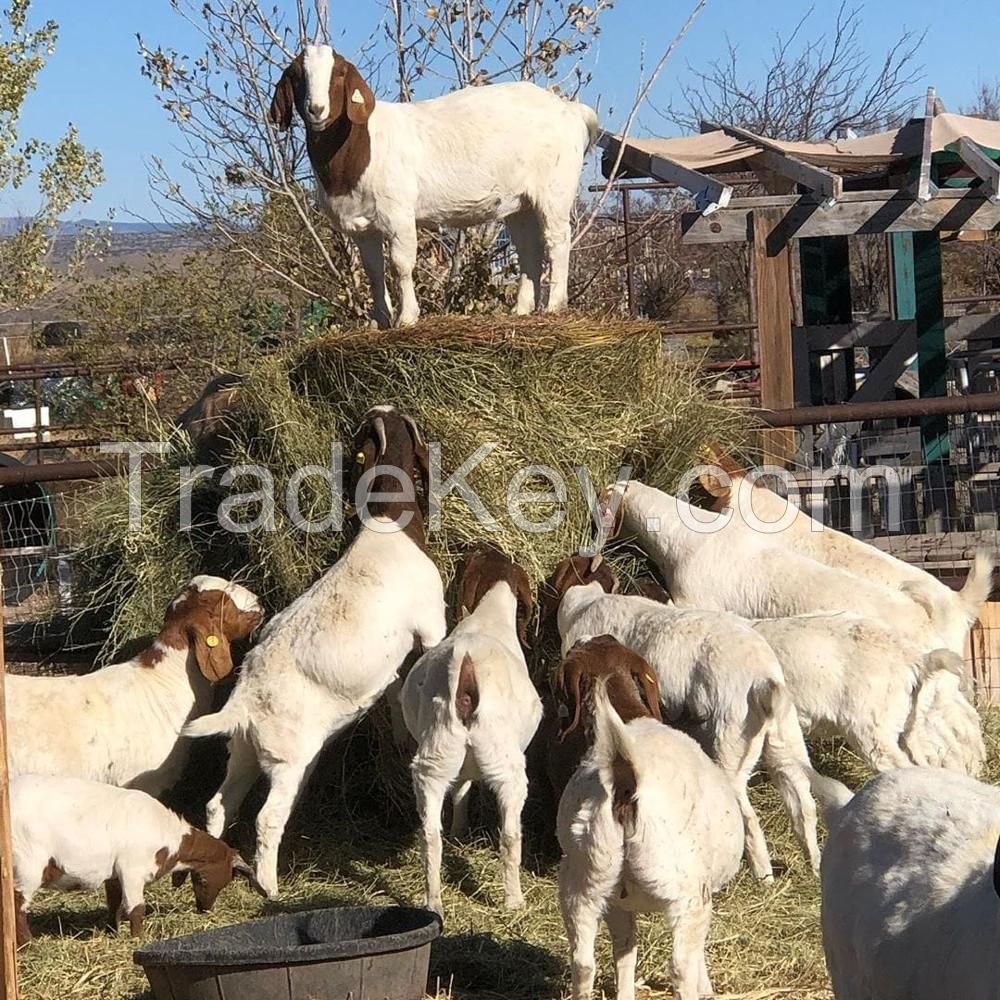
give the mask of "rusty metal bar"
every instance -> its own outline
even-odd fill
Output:
[[[96,448],[108,443],[110,438],[83,438],[79,439],[56,439],[47,441],[35,442],[0,441],[0,448],[7,452],[30,451],[34,452],[60,450],[75,448]]]
[[[624,232],[625,250],[626,281],[628,313],[632,317],[636,316],[636,307],[633,250],[631,240],[631,191],[626,188],[622,192],[623,232]]]
[[[685,336],[703,334],[721,335],[727,333],[756,331],[757,323],[735,323],[733,324],[705,324],[680,327],[667,327],[660,330],[662,336]]]
[[[41,465],[23,465],[7,467],[0,467],[0,487],[40,482],[58,482],[91,479],[117,475],[127,469],[128,457],[123,455],[107,458]]]
[[[805,407],[776,410],[759,410],[757,415],[761,422],[770,427],[793,427],[854,421],[979,413],[1000,412],[1000,392],[956,396],[874,402]]]

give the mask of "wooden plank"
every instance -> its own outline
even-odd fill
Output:
[[[934,114],[935,91],[933,87],[928,87],[925,112],[922,124],[921,155],[915,185],[915,192],[917,200],[921,203],[926,203],[932,198],[936,189],[931,180],[932,154],[932,130]]]
[[[912,320],[878,320],[849,323],[811,325],[795,329],[795,336],[806,336],[808,351],[839,350],[855,347],[882,348],[890,346],[911,328]],[[952,344],[968,341],[973,345],[979,340],[990,341],[1000,338],[1000,314],[971,314],[957,317],[944,317],[945,343]]]
[[[893,397],[893,389],[897,380],[903,373],[917,351],[917,341],[915,324],[908,324],[905,333],[892,344],[869,370],[862,383],[848,401],[852,403],[873,402]]]
[[[9,786],[5,700],[5,660],[3,634],[0,630],[0,936],[0,975],[3,987],[3,1000],[17,1000],[16,916],[14,905],[14,890]],[[4,620],[3,597],[3,573],[0,567],[0,625]]]
[[[620,166],[631,176],[651,177],[662,182],[674,184],[690,192],[694,197],[699,213],[707,215],[727,206],[732,199],[734,188],[709,175],[688,168],[676,162],[637,149],[626,142]],[[618,155],[621,142],[619,138],[603,131],[596,144],[606,151],[602,161],[602,170],[607,177]]]
[[[775,235],[784,240],[806,237],[916,231],[1000,230],[1000,204],[993,203],[978,190],[939,189],[931,200],[923,205],[905,192],[847,192],[825,211],[812,196],[764,196],[759,199],[732,199],[728,207],[707,218],[693,212],[682,215],[682,243],[703,244],[750,242],[750,213],[759,208],[782,208],[785,215]]]
[[[967,136],[961,136],[957,143],[957,151],[963,162],[983,181],[981,189],[994,204],[1000,201],[1000,165],[988,156],[986,152],[975,142]]]
[[[757,147],[762,151],[748,158],[752,166],[760,166],[807,188],[821,196],[825,204],[839,198],[843,192],[843,179],[829,170],[811,164],[787,152],[778,144],[735,126],[702,121],[701,131],[721,131],[732,137]]]
[[[753,280],[757,319],[758,358],[760,367],[761,405],[769,409],[794,406],[794,380],[791,335],[791,308],[790,255],[787,244],[772,252],[769,240],[772,230],[781,220],[781,211],[765,210],[753,213]],[[785,463],[794,452],[794,432],[777,431],[764,433],[765,462]]]

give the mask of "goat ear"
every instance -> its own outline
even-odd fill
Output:
[[[189,641],[193,647],[199,668],[204,676],[211,682],[216,683],[226,678],[234,670],[229,640],[220,628],[201,622],[193,622],[188,631]]]
[[[464,565],[458,593],[459,621],[474,610],[477,603],[479,583],[482,575],[481,564],[478,553],[472,551],[467,558]]]
[[[236,854],[233,861],[232,868],[233,877],[241,877],[245,879],[252,890],[264,898],[268,896],[267,892],[257,879],[253,869],[239,854]]]
[[[428,448],[425,440],[415,421],[405,413],[402,418],[409,429],[413,445],[415,458],[420,469],[425,497],[429,500],[430,465]]]
[[[367,123],[375,107],[376,101],[373,93],[355,66],[348,62],[344,82],[344,93],[345,107],[348,118],[353,124],[361,125]]]
[[[642,689],[646,706],[657,721],[663,722],[660,704],[658,682],[652,667],[644,663],[637,671],[635,675]]]
[[[282,131],[287,130],[291,126],[294,103],[294,85],[293,81],[294,71],[292,65],[286,68],[275,89],[270,108],[270,120]]]
[[[528,626],[532,618],[534,610],[534,603],[533,592],[527,574],[519,567],[515,567],[516,583],[515,596],[519,606],[517,618],[518,622],[518,634],[521,644],[526,648],[531,649],[527,634]]]

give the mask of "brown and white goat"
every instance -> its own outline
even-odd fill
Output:
[[[167,608],[162,628],[153,642],[133,659],[80,676],[42,677],[8,676],[6,687],[9,767],[12,775],[27,773],[75,777],[137,788],[158,796],[179,778],[190,745],[179,737],[182,726],[211,709],[213,685],[227,678],[233,670],[232,645],[248,638],[263,618],[258,598],[245,587],[215,576],[195,576]]]
[[[26,913],[39,888],[69,890],[106,888],[110,929],[117,930],[119,919],[127,917],[133,937],[141,934],[145,910],[144,886],[170,873],[176,886],[190,873],[198,911],[210,911],[220,891],[236,876],[245,878],[253,889],[263,894],[250,868],[234,849],[191,825],[144,792],[81,779],[23,774],[11,783],[12,840],[18,947],[32,939]]]
[[[537,730],[543,707],[530,677],[522,648],[527,642],[527,628],[533,609],[532,589],[525,571],[497,548],[483,544],[473,549],[466,559],[458,594],[461,620],[448,637],[416,663],[403,684],[401,699],[405,723],[419,746],[410,767],[423,830],[426,877],[426,904],[441,915],[441,814],[445,796],[454,785],[452,835],[465,832],[468,794],[473,781],[481,781],[495,793],[500,807],[505,904],[511,908],[523,905],[519,871],[521,856],[521,815],[528,792],[524,752]]]
[[[560,310],[566,307],[570,246],[570,217],[577,195],[584,156],[599,134],[596,112],[585,105],[566,100],[529,82],[511,82],[468,88],[430,100],[399,103],[379,102],[355,66],[327,45],[310,45],[288,65],[276,87],[270,111],[271,121],[286,130],[296,109],[307,128],[307,149],[315,174],[319,201],[337,229],[356,241],[372,288],[375,318],[380,326],[390,326],[393,309],[386,289],[383,241],[387,241],[402,300],[397,322],[400,326],[414,323],[420,314],[413,283],[418,228],[467,227],[504,219],[517,251],[521,272],[516,311],[522,315],[541,305],[541,279],[546,257],[552,265],[548,310]]]
[[[359,478],[356,491],[359,531],[344,553],[312,586],[269,622],[255,648],[248,654],[230,700],[220,712],[197,720],[184,730],[190,736],[229,735],[229,763],[224,785],[208,805],[208,831],[220,836],[261,772],[269,778],[268,797],[257,818],[256,875],[271,897],[278,893],[278,849],[295,801],[307,783],[324,745],[368,711],[393,681],[403,661],[416,645],[427,650],[442,641],[446,630],[443,588],[438,570],[426,552],[423,517],[413,481],[426,470],[426,447],[414,422],[391,406],[378,406],[366,413],[354,442]]]

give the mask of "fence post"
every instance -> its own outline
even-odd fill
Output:
[[[16,917],[15,913],[10,806],[10,796],[6,739],[5,684],[5,659],[3,634],[0,630],[0,935],[0,973],[3,985],[3,1000],[17,1000]],[[0,626],[4,620],[3,589],[3,572],[0,566]]]

